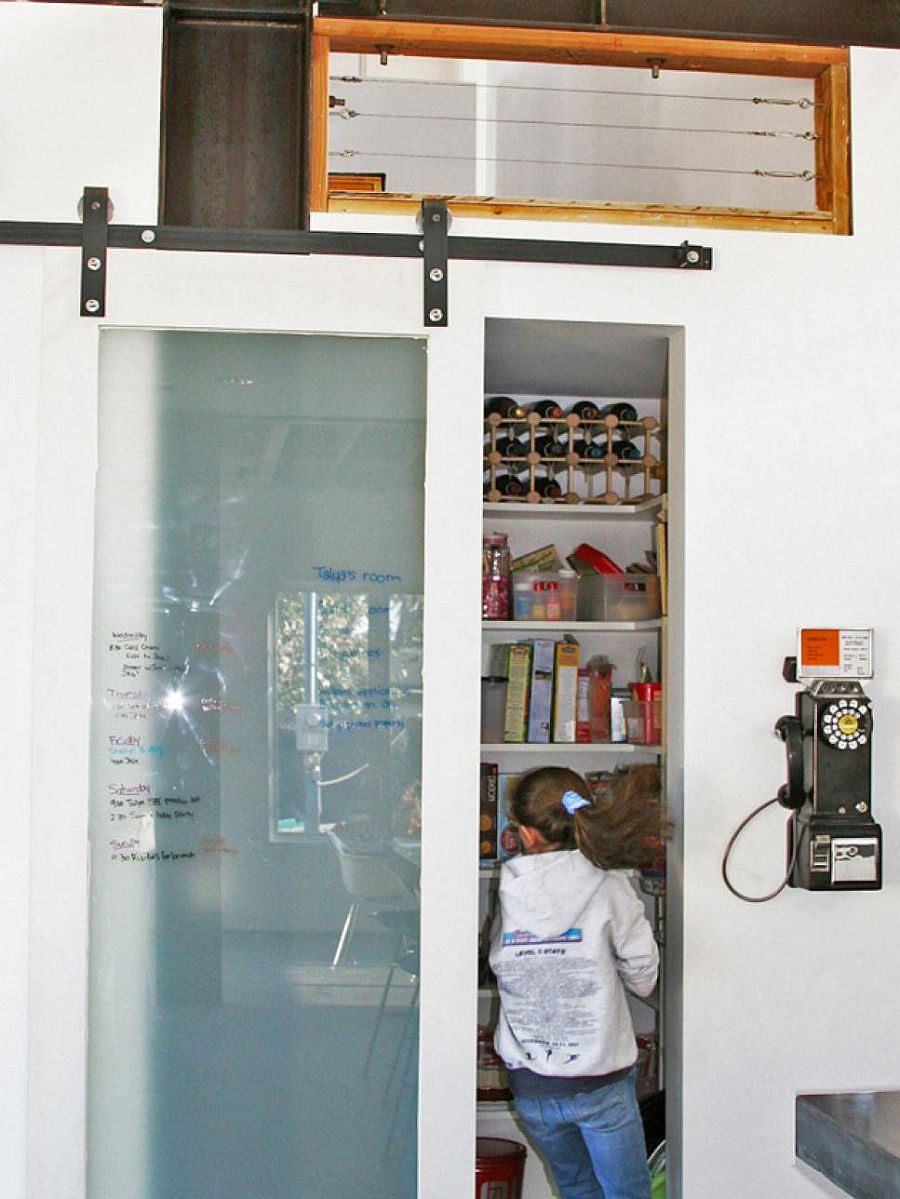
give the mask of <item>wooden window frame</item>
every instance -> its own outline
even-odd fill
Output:
[[[388,192],[364,195],[328,192],[329,55],[333,52],[650,68],[655,60],[666,70],[807,78],[815,80],[816,210],[790,211],[647,203],[498,200],[461,196],[445,196],[457,215],[638,224],[712,226],[725,228],[844,234],[852,233],[849,158],[849,54],[845,47],[812,46],[546,29],[476,26],[389,20],[318,18],[314,23],[311,76],[310,208],[312,212],[403,213],[418,211],[423,196]]]

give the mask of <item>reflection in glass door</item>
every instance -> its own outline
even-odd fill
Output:
[[[92,768],[88,1195],[96,1199],[411,1199],[416,1195],[418,1038],[425,382],[424,342],[412,339],[105,330],[101,335],[100,446],[97,505]]]

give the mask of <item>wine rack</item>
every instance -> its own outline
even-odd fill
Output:
[[[628,421],[611,414],[587,420],[572,412],[552,419],[531,411],[523,417],[507,417],[493,412],[485,418],[484,469],[484,499],[489,502],[524,503],[595,504],[599,505],[634,504],[658,497],[665,491],[665,468],[660,454],[665,429],[655,417],[647,416]],[[615,448],[626,442],[632,457],[625,458]]]

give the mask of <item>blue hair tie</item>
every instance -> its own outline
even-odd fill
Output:
[[[574,815],[577,810],[584,807],[591,806],[590,801],[574,791],[568,790],[562,795],[561,804],[570,815]]]

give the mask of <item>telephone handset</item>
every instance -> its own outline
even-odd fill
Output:
[[[803,784],[802,734],[800,720],[794,716],[782,716],[775,724],[775,733],[785,744],[787,756],[788,781],[779,788],[777,795],[779,803],[786,807],[799,810],[802,806],[805,798]]]

